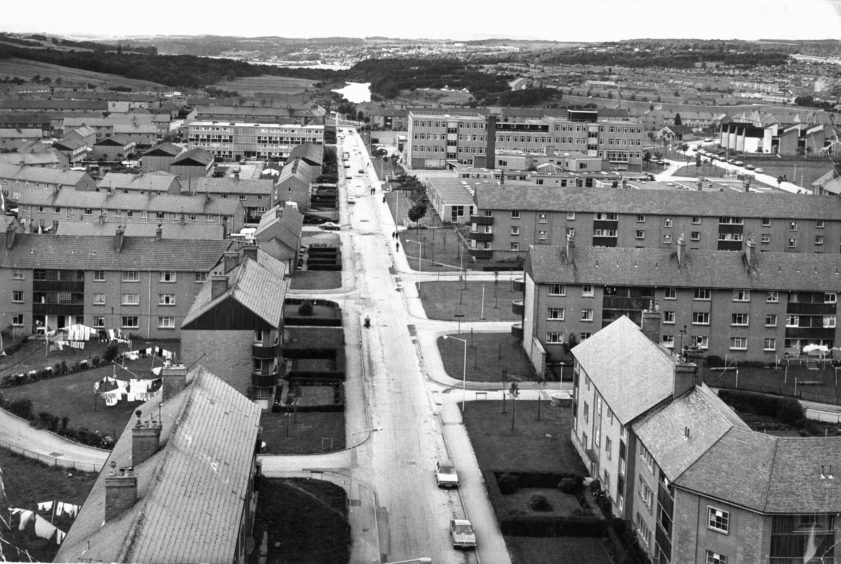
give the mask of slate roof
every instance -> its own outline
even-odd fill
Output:
[[[174,213],[188,213],[218,215],[229,217],[235,216],[242,206],[238,200],[213,197],[159,194],[131,194],[89,191],[75,191],[59,190],[55,192],[34,190],[22,191],[19,203],[25,204],[101,210],[125,210]]]
[[[95,146],[116,146],[123,147],[133,142],[129,136],[121,134],[116,134],[116,135],[100,140],[95,143]]]
[[[104,270],[133,270],[209,272],[232,243],[226,240],[193,240],[165,239],[157,240],[153,237],[125,237],[120,251],[115,251],[113,238],[93,235],[83,236],[66,236],[47,234],[24,233],[15,235],[13,249],[0,248],[0,268]],[[6,239],[4,233],[0,238]]]
[[[724,289],[739,288],[761,290],[804,291],[823,291],[834,288],[841,289],[841,262],[836,254],[768,252],[757,253],[756,265],[748,272],[743,252],[693,250],[687,251],[683,266],[678,264],[675,250],[667,248],[620,248],[592,247],[576,248],[573,253],[574,263],[567,262],[562,255],[563,246],[536,245],[531,246],[527,258],[526,270],[536,283],[582,284]]]
[[[290,152],[286,162],[289,162],[296,158],[300,158],[304,160],[309,164],[315,166],[322,166],[323,162],[323,146],[318,144],[309,143],[305,143],[294,146]]]
[[[158,226],[156,223],[134,222],[122,224],[115,222],[59,221],[58,227],[54,234],[61,235],[76,235],[115,236],[117,227],[122,225],[125,236],[142,237],[155,237]],[[197,222],[193,223],[161,223],[162,238],[167,239],[194,240],[221,240],[225,238],[225,226],[220,223]]]
[[[674,481],[732,428],[748,429],[747,425],[712,391],[705,384],[701,384],[662,407],[644,416],[640,421],[633,424],[634,432],[653,456],[670,481]],[[689,431],[688,439],[685,432],[688,427]]]
[[[258,249],[256,261],[241,256],[239,264],[227,273],[228,279],[228,290],[214,299],[212,295],[212,277],[208,277],[196,297],[181,325],[182,329],[189,329],[188,325],[222,302],[230,298],[238,302],[258,316],[272,327],[279,327],[283,313],[283,304],[288,284],[284,279],[286,271],[284,264]]]
[[[841,199],[829,196],[801,196],[779,193],[749,193],[733,191],[717,192],[677,191],[664,192],[660,191],[605,188],[564,188],[537,186],[526,189],[503,185],[484,187],[477,192],[477,204],[480,210],[527,210],[587,212],[610,212],[630,214],[675,215],[687,215],[691,213],[702,213],[706,216],[732,216],[737,214],[741,217],[800,219],[824,219],[841,216]]]
[[[670,353],[660,346],[653,343],[644,335],[639,327],[626,317],[622,316],[572,349],[572,353],[622,425],[628,424],[647,411],[672,395],[674,388],[674,368],[676,361]],[[633,351],[633,354],[617,354],[617,351]]]
[[[172,166],[186,166],[193,165],[206,166],[214,161],[214,155],[208,151],[200,148],[192,148],[178,155],[171,165]]]
[[[236,179],[228,177],[220,178],[212,178],[203,177],[192,180],[191,185],[194,192],[198,194],[249,194],[271,196],[274,186],[274,181],[271,179]]]
[[[23,167],[12,165],[0,164],[0,179],[19,180],[23,182],[29,182],[55,184],[70,186],[77,186],[88,174],[83,171],[77,171],[38,167]]]
[[[156,146],[143,153],[142,157],[148,156],[161,157],[175,157],[185,150],[183,148],[171,143],[163,143]]]
[[[97,184],[98,187],[108,189],[121,189],[140,190],[154,192],[165,192],[169,190],[174,183],[180,187],[180,183],[177,176],[165,171],[153,171],[135,174],[131,173],[116,173],[108,172]]]
[[[300,159],[295,159],[286,163],[281,170],[277,183],[281,184],[294,177],[302,182],[307,183],[311,182],[312,176],[312,167],[304,161]]]
[[[158,404],[163,425],[161,436],[162,447],[148,459],[134,466],[138,493],[138,501],[121,515],[104,523],[105,483],[111,460],[119,467],[130,466],[132,427],[134,420],[128,423],[56,556],[54,561],[65,562],[83,561],[171,563],[196,562],[233,562],[237,560],[236,549],[258,434],[261,408],[200,365],[187,376],[192,382],[182,391],[160,404],[149,402],[140,407],[144,417],[157,414]]]
[[[255,233],[255,239],[263,244],[276,239],[286,250],[279,255],[272,255],[282,260],[290,258],[294,256],[300,244],[304,216],[293,206],[283,207],[279,205],[270,209],[262,215]]]
[[[0,165],[25,166],[56,166],[60,164],[61,160],[54,150],[46,152],[30,152],[20,153],[22,152],[0,154]]]
[[[428,189],[438,195],[444,205],[460,205],[469,206],[474,205],[473,195],[477,186],[488,186],[495,185],[496,181],[491,179],[469,179],[442,177],[428,177]]]
[[[41,128],[34,129],[32,128],[26,128],[22,129],[18,128],[0,128],[0,139],[39,139],[43,136]]]

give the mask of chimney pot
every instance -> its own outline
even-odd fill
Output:
[[[113,468],[117,465],[113,460],[111,463],[112,470],[105,480],[105,521],[108,521],[121,515],[133,505],[137,498],[137,480],[132,471],[126,472],[125,468],[120,469],[119,475],[114,475]]]

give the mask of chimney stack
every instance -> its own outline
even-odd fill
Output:
[[[5,248],[10,251],[13,248],[16,235],[16,231],[14,225],[10,222],[7,226],[5,234]]]
[[[241,250],[243,258],[248,258],[256,262],[257,260],[257,256],[258,246],[255,244],[247,244],[242,246]]]
[[[143,462],[152,456],[158,450],[160,442],[161,427],[161,423],[157,421],[151,420],[144,422],[140,420],[142,411],[138,410],[135,413],[137,417],[136,423],[132,430],[132,464],[135,466]]]
[[[673,398],[677,398],[687,392],[693,389],[695,384],[695,375],[697,366],[693,363],[687,363],[680,361],[675,364],[674,371],[674,375]]]
[[[238,265],[239,261],[239,256],[237,251],[225,251],[223,258],[223,269],[224,273],[228,273]]]
[[[565,257],[567,263],[574,263],[574,236],[569,233],[566,236],[566,244],[564,249],[564,253]]]
[[[661,313],[656,307],[643,310],[641,320],[641,328],[643,333],[655,344],[659,344],[661,339],[661,324],[662,320]]]
[[[114,248],[115,252],[121,252],[124,240],[124,233],[125,233],[123,225],[118,225],[116,229],[114,244]]]
[[[137,479],[134,475],[133,468],[121,468],[117,470],[115,461],[111,461],[109,473],[105,480],[105,512],[104,519],[106,522],[120,516],[134,504],[137,498]]]
[[[686,249],[686,243],[685,238],[682,233],[678,238],[676,247],[677,249],[677,260],[679,266],[683,266],[685,261]]]
[[[162,391],[161,389],[162,398],[161,402],[167,401],[186,387],[187,383],[187,367],[183,365],[162,366],[160,374],[162,381]],[[158,426],[161,427],[161,422],[158,422]]]
[[[214,299],[222,295],[227,291],[228,279],[227,275],[223,274],[213,274],[211,277],[211,298]]]
[[[162,224],[158,224],[156,227],[155,235],[155,239],[159,241],[162,239]]]

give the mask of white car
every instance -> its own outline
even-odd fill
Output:
[[[764,173],[764,169],[757,167],[756,169],[755,167],[755,172],[760,174]]]
[[[437,460],[435,471],[436,480],[439,488],[452,487],[459,487],[459,481],[456,469],[453,463],[448,460],[443,459],[438,461]]]
[[[472,525],[468,519],[450,519],[450,536],[454,548],[476,548],[476,537]]]
[[[319,225],[318,226],[320,229],[333,231],[342,229],[341,228],[341,226],[333,222],[326,222]]]

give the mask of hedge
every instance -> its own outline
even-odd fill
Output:
[[[718,392],[719,398],[737,411],[743,411],[775,418],[784,423],[794,426],[802,426],[805,415],[802,405],[795,399],[788,397],[779,397],[740,391],[723,389]]]

